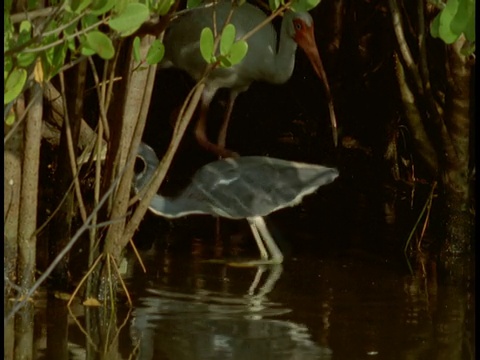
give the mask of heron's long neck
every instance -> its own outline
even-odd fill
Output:
[[[280,33],[279,46],[278,51],[275,58],[270,79],[269,77],[269,82],[279,84],[285,83],[292,75],[295,63],[295,54],[297,47],[296,42],[288,35],[287,30],[287,23],[292,20],[286,14],[282,22]]]
[[[155,194],[151,201],[148,209],[157,215],[162,216],[169,218],[175,218],[179,217],[189,209],[189,204],[182,197],[174,198],[166,197],[159,194]]]

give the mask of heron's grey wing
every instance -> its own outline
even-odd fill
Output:
[[[314,192],[321,186],[331,183],[339,175],[336,169],[314,164],[309,164],[273,158],[256,156],[247,158],[238,163],[238,168],[241,173],[241,186],[238,194],[246,194],[251,196],[242,196],[242,201],[247,202],[246,206],[253,210],[251,216],[264,216],[283,208],[296,205],[300,203],[303,197]]]
[[[207,204],[209,213],[231,218],[243,218],[255,216],[264,216],[279,209],[298,204],[304,196],[313,192],[320,186],[331,182],[339,175],[337,170],[317,165],[305,164],[273,158],[257,156],[221,160],[205,165],[194,176],[191,183],[181,196],[189,201]]]

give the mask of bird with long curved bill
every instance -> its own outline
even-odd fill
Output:
[[[228,125],[235,100],[239,94],[247,90],[253,81],[263,81],[274,84],[284,84],[292,75],[295,63],[295,54],[298,45],[303,49],[317,74],[324,84],[332,128],[334,145],[337,146],[337,128],[334,107],[326,74],[315,41],[312,17],[306,12],[294,12],[287,9],[282,20],[278,43],[276,31],[270,22],[247,38],[248,50],[245,57],[238,63],[229,67],[216,66],[207,75],[200,103],[200,115],[195,127],[195,135],[199,144],[206,149],[222,157],[238,155],[225,147]],[[214,19],[216,31],[221,31],[231,11],[230,23],[234,25],[236,30],[236,39],[240,39],[268,18],[263,11],[247,3],[237,6],[228,1],[221,1],[211,6],[194,8],[172,21],[165,33],[164,41],[165,47],[165,55],[161,67],[175,67],[185,71],[198,82],[204,76],[207,63],[201,54],[200,45],[200,34],[205,27],[213,29]],[[230,92],[223,122],[216,143],[211,142],[206,135],[208,110],[213,97],[220,88],[228,88]]]
[[[249,223],[262,258],[254,264],[282,263],[283,255],[269,231],[263,217],[282,208],[298,205],[302,201],[303,197],[316,191],[319,187],[333,182],[339,174],[336,169],[319,165],[296,162],[262,156],[247,156],[218,160],[204,165],[194,174],[188,186],[176,197],[166,197],[156,193],[149,205],[149,210],[156,215],[168,218],[175,218],[195,214],[205,214],[233,219],[247,219]],[[141,143],[136,158],[143,163],[143,168],[136,172],[133,182],[134,191],[140,194],[150,181],[159,163],[155,151],[145,143]]]

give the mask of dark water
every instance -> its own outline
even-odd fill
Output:
[[[146,218],[136,239],[147,273],[143,272],[134,254],[129,252],[125,280],[134,305],[130,311],[123,296],[119,302],[120,309],[115,316],[97,308],[85,308],[75,301],[70,314],[65,310],[63,301],[39,302],[35,325],[36,359],[247,359],[474,359],[474,289],[473,266],[441,268],[433,258],[419,256],[407,260],[397,243],[409,233],[409,227],[393,225],[385,202],[375,203],[371,195],[346,190],[347,184],[341,182],[310,197],[299,207],[279,212],[269,219],[273,232],[287,255],[284,265],[247,267],[205,262],[210,259],[243,259],[257,257],[257,252],[247,222],[220,220],[219,227],[214,218],[200,216],[181,219],[172,223],[153,217]],[[409,217],[398,212],[396,224]],[[409,199],[399,196],[398,209]],[[377,192],[385,200],[385,193]],[[334,198],[337,206],[331,206]]]

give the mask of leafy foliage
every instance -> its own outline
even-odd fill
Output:
[[[27,86],[27,81],[33,71],[33,65],[38,58],[42,67],[43,79],[48,81],[64,68],[67,60],[73,61],[82,56],[88,56],[97,55],[106,60],[112,59],[115,55],[115,47],[112,39],[129,36],[134,33],[149,19],[151,14],[165,15],[173,4],[174,0],[147,1],[113,0],[70,0],[63,2],[57,2],[51,1],[54,5],[50,14],[39,19],[18,21],[13,22],[11,14],[12,1],[4,2],[4,104],[8,104],[17,98]],[[156,40],[152,46],[145,60],[149,65],[157,63],[163,58],[164,52],[163,44]],[[38,9],[37,1],[30,0],[28,4],[28,10]]]
[[[241,40],[235,41],[236,31],[234,24],[227,24],[223,30],[220,39],[220,55],[215,55],[215,45],[213,31],[209,28],[204,28],[201,33],[200,42],[200,50],[203,57],[207,63],[213,64],[219,62],[222,67],[229,67],[239,63],[245,56],[249,47],[245,40]]]
[[[442,39],[445,43],[450,44],[454,42],[463,34],[470,43],[475,43],[475,0],[447,0],[445,7],[438,14],[433,21],[430,28],[431,34],[433,37]],[[470,51],[474,52],[474,45]]]
[[[125,10],[112,18],[108,23],[111,29],[115,30],[122,36],[126,36],[130,35],[140,28],[140,27],[149,17],[149,10],[144,4],[136,3],[129,3],[125,8]]]
[[[29,16],[25,20],[12,22],[11,12],[12,0],[4,2],[4,105],[13,102],[25,89],[33,71],[35,61],[39,60],[44,81],[48,81],[66,67],[66,60],[73,61],[80,57],[97,55],[106,60],[114,58],[116,50],[112,39],[132,35],[153,15],[163,15],[167,14],[175,0],[84,0],[51,1],[53,11],[43,18],[30,20]],[[227,67],[237,64],[245,57],[248,50],[248,42],[236,38],[236,30],[233,24],[227,24],[221,32],[218,51],[213,47],[217,46],[211,29],[204,29],[201,34],[200,49],[205,61],[210,64],[218,63],[220,66]],[[164,55],[165,49],[161,41],[154,41],[144,60],[140,58],[139,48],[140,40],[134,39],[134,56],[137,61],[144,61],[150,65],[160,62]],[[290,3],[280,0],[269,0],[272,11],[282,6],[289,6],[296,11],[307,11],[319,4],[320,0],[294,0]],[[461,24],[464,24],[451,17],[453,31],[467,31]],[[39,1],[29,0],[27,10],[39,9]],[[187,8],[199,6],[201,2],[197,0],[188,0]],[[457,3],[470,5],[474,0],[448,0]],[[468,27],[468,37],[474,36],[471,23]]]
[[[152,65],[158,63],[162,60],[163,57],[165,52],[165,48],[163,44],[157,39],[158,40],[154,40],[147,54],[146,58],[146,62],[150,65]]]
[[[220,54],[216,54],[214,34],[210,28],[204,28],[201,33],[200,40],[200,49],[202,56],[207,63],[212,64],[218,63],[223,67],[229,67],[241,62],[246,55],[248,50],[248,44],[245,40],[241,39],[236,40],[236,30],[234,24],[227,24],[222,31],[220,39]],[[269,5],[272,11],[277,9],[281,6],[285,6],[289,5],[294,11],[308,11],[317,6],[321,0],[294,0],[289,3],[282,0],[269,0]],[[199,5],[198,0],[188,0],[187,7],[194,7]]]
[[[22,91],[27,78],[27,74],[26,70],[19,68],[15,68],[8,76],[5,81],[4,94],[4,105],[14,100]]]

